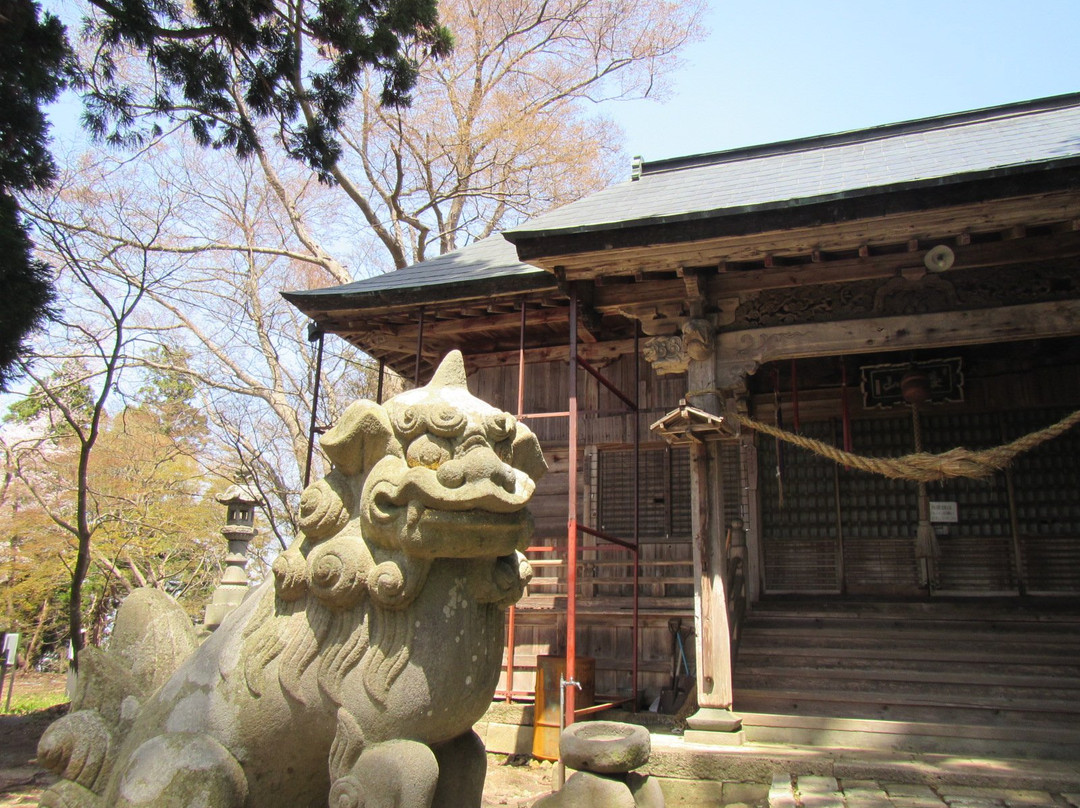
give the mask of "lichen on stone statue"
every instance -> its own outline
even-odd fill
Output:
[[[139,591],[121,608],[109,652],[86,648],[80,655],[79,686],[70,713],[50,726],[39,746],[39,758],[64,778],[44,793],[41,806],[239,807],[480,806],[486,767],[484,747],[471,728],[490,704],[499,675],[503,644],[503,610],[519,599],[532,574],[523,554],[533,527],[526,506],[546,466],[538,442],[526,426],[468,393],[462,357],[453,351],[427,386],[402,393],[383,405],[361,400],[352,404],[320,443],[335,468],[302,493],[299,523],[304,536],[274,561],[274,579],[253,592],[200,647],[181,609],[163,593]]]

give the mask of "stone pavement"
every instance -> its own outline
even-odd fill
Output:
[[[42,793],[47,786],[31,782],[23,785],[14,785],[0,794],[0,808],[21,808],[25,806],[36,806]]]
[[[13,766],[0,766],[0,808],[14,808],[18,806],[36,806],[43,791],[57,779],[54,775],[39,768],[34,762]]]
[[[932,786],[923,784],[899,783],[867,779],[838,779],[830,776],[792,775],[783,774],[774,776],[769,793],[768,808],[1080,808],[1080,793],[1059,793],[1038,790],[964,786],[944,784]]]

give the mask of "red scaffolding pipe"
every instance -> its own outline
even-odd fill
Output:
[[[578,364],[606,388],[619,398],[629,409],[636,410],[638,405],[622,392],[599,371],[592,366],[587,360],[575,354]]]
[[[570,401],[568,511],[566,677],[564,725],[570,726],[579,712],[575,710],[576,692],[576,581],[577,575],[578,533],[583,532],[630,550],[633,555],[632,683],[633,703],[636,710],[638,678],[639,591],[639,504],[638,487],[640,440],[638,392],[640,388],[638,342],[638,333],[635,327],[634,352],[634,399],[630,398],[577,353],[577,284],[570,283],[570,328],[569,397]],[[633,517],[634,542],[629,542],[596,529],[579,524],[577,516],[577,370],[579,366],[620,399],[634,415],[632,420],[634,452],[632,476],[634,510]]]
[[[513,701],[514,691],[515,649],[516,641],[516,604],[511,604],[508,610],[506,684],[506,693],[505,700],[508,704]],[[523,298],[521,305],[521,313],[519,349],[517,411],[516,415],[519,420],[523,418],[524,412],[525,357],[526,303]]]
[[[619,538],[600,530],[583,525],[578,526],[579,531],[596,537],[620,546],[627,549],[634,550],[636,549],[635,545],[629,541]],[[597,549],[590,547],[590,550]]]
[[[418,324],[417,347],[414,376],[414,387],[419,387],[420,381],[420,374],[424,334],[425,319],[423,307],[419,312]]]
[[[571,281],[570,286],[568,381],[569,412],[568,437],[569,478],[568,483],[567,576],[567,605],[565,678],[567,682],[576,682],[576,595],[578,540],[577,496],[577,480],[578,374],[577,370],[578,358],[577,342],[578,308],[577,284]],[[559,683],[565,692],[564,711],[564,725],[568,727],[574,723],[577,687]]]
[[[633,516],[634,566],[633,577],[632,674],[631,689],[633,697],[632,711],[636,712],[638,693],[639,637],[639,593],[640,559],[639,513],[640,491],[639,481],[640,467],[640,376],[639,331],[636,321],[634,327],[634,396],[632,426],[634,437],[633,481],[634,491],[633,504]]]
[[[584,370],[615,395],[633,413],[634,451],[632,484],[637,491],[640,471],[640,408],[637,398],[640,385],[639,335],[635,327],[634,344],[634,398],[629,397],[578,354],[577,323],[578,317],[576,284],[570,284],[570,331],[568,364],[569,380],[568,387],[569,409],[563,412],[551,413],[524,413],[526,304],[522,302],[518,365],[517,417],[521,420],[557,417],[567,417],[569,451],[567,542],[565,563],[567,568],[567,621],[565,682],[574,681],[576,676],[577,571],[579,548],[579,533],[590,534],[614,546],[597,545],[594,550],[628,550],[633,553],[634,573],[632,644],[632,697],[581,710],[576,709],[576,687],[565,687],[563,720],[568,727],[576,717],[632,701],[636,710],[639,645],[639,498],[634,495],[633,542],[629,541],[579,523],[577,509],[578,389],[578,366]],[[501,693],[509,703],[515,695],[514,686],[516,631],[516,609],[511,605],[508,615],[507,639],[506,688]],[[559,546],[530,546],[525,553],[556,552]]]

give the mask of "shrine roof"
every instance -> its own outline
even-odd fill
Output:
[[[321,298],[335,297],[363,299],[383,297],[392,293],[394,303],[406,305],[409,301],[402,290],[415,290],[426,297],[452,291],[463,286],[481,284],[487,286],[496,283],[505,291],[524,291],[554,287],[554,280],[550,274],[537,267],[518,261],[515,247],[500,235],[494,235],[437,257],[394,271],[358,280],[348,284],[318,289],[284,292],[285,298],[298,305],[303,301],[317,307]]]
[[[410,267],[334,287],[283,293],[286,298],[313,316],[331,304],[404,305],[466,294],[511,293],[554,289],[553,275],[526,262],[550,255],[619,246],[620,238],[652,243],[681,240],[695,227],[730,227],[753,233],[755,227],[780,227],[807,209],[820,219],[840,215],[840,204],[866,198],[877,216],[908,205],[927,205],[927,191],[984,182],[979,194],[1010,193],[1017,179],[1041,175],[1075,189],[1080,168],[1080,97],[1079,93],[841,133],[644,163],[634,178],[537,217],[515,228]],[[985,180],[997,184],[987,192]]]
[[[506,237],[517,244],[554,235],[588,233],[794,207],[915,186],[939,186],[984,177],[1054,168],[1065,163],[1080,163],[1080,93],[840,133],[640,164],[639,176],[532,219],[506,232]]]

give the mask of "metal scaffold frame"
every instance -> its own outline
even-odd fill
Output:
[[[578,369],[583,370],[618,398],[633,416],[633,445],[632,483],[635,493],[639,488],[640,428],[638,393],[640,386],[640,365],[638,333],[635,327],[634,346],[634,397],[628,396],[578,353],[578,297],[576,284],[569,283],[568,410],[555,413],[525,413],[525,341],[527,318],[526,302],[522,301],[518,372],[517,417],[522,420],[537,418],[564,417],[568,419],[568,449],[569,465],[566,563],[567,611],[565,646],[565,675],[560,684],[563,701],[563,722],[568,727],[578,717],[610,708],[630,701],[636,707],[638,684],[639,631],[639,497],[633,496],[633,540],[610,534],[582,523],[578,515],[578,418],[587,411],[578,407]],[[587,534],[609,544],[588,548],[592,550],[608,549],[628,551],[633,555],[632,659],[631,666],[632,696],[576,710],[577,612],[577,570],[580,534]],[[499,693],[508,703],[515,698],[514,681],[516,640],[516,607],[509,608],[506,668],[506,689]],[[528,548],[527,553],[550,552],[558,548],[536,546]]]

